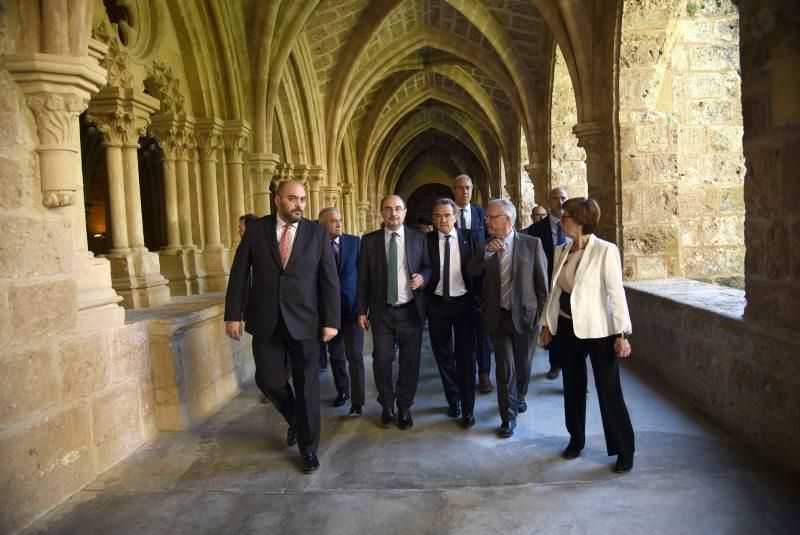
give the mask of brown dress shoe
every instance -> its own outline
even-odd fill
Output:
[[[490,380],[488,373],[481,373],[479,377],[479,381],[478,388],[479,392],[484,393],[491,393],[493,390],[493,386]]]

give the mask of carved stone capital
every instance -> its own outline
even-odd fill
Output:
[[[196,123],[196,128],[195,137],[200,154],[201,161],[216,161],[217,152],[223,148],[223,122],[215,118],[206,118],[202,119],[198,119]]]
[[[519,185],[508,184],[504,186],[504,187],[509,196],[509,199],[515,204],[517,203],[519,194]]]
[[[152,115],[159,107],[158,100],[140,91],[129,88],[107,86],[101,90],[95,98],[90,103],[87,115],[88,120],[96,124],[99,132],[103,135],[105,144],[111,146],[138,146],[138,140],[146,134]]]
[[[319,190],[319,185],[324,179],[326,170],[324,166],[318,165],[314,165],[308,167],[308,178],[309,184],[312,190]]]
[[[189,151],[194,148],[193,128],[194,122],[191,118],[181,117],[176,117],[172,115],[159,115],[153,117],[150,130],[157,141],[164,154],[164,159],[189,160]]]
[[[345,202],[348,202],[350,199],[350,197],[354,191],[354,187],[352,184],[346,183],[341,186],[342,197]]]
[[[368,201],[357,201],[356,203],[356,207],[357,211],[365,217],[369,216],[370,204]]]
[[[275,175],[275,171],[279,161],[278,155],[265,153],[254,153],[249,155],[248,161],[250,170],[251,178],[253,182],[254,194],[263,194],[268,192],[270,187],[270,183]]]
[[[321,191],[325,207],[336,207],[338,204],[342,190],[339,186],[322,186]]]
[[[308,184],[309,176],[309,166],[301,164],[294,167],[292,177],[296,180],[300,182],[305,186],[309,185]]]
[[[610,157],[608,153],[610,138],[604,125],[601,121],[582,123],[573,126],[573,132],[578,139],[578,146],[582,148],[586,151],[587,161],[599,159],[606,159]]]
[[[61,207],[73,204],[75,193],[82,185],[82,178],[77,171],[80,146],[79,137],[78,116],[85,110],[92,95],[105,84],[106,73],[93,59],[36,53],[3,57],[3,65],[25,94],[27,104],[34,114],[40,144],[37,149],[44,205],[48,207]]]
[[[289,163],[283,163],[276,166],[275,174],[272,180],[277,183],[294,178],[293,171],[294,173],[294,166]]]
[[[244,121],[238,120],[236,121],[229,121],[225,123],[223,130],[223,137],[224,145],[228,162],[242,164],[243,158],[249,147],[250,125]]]

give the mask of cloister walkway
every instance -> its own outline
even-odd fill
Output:
[[[374,386],[368,373],[368,403],[363,418],[347,417],[347,407],[330,407],[334,394],[330,370],[322,374],[323,430],[320,452],[321,469],[312,475],[303,475],[298,450],[284,446],[286,427],[272,406],[259,403],[259,394],[252,384],[206,422],[186,432],[164,432],[29,528],[29,532],[68,533],[163,533],[388,534],[585,533],[796,533],[800,522],[800,486],[797,478],[762,460],[718,430],[680,400],[637,373],[634,359],[623,371],[623,386],[636,432],[637,452],[633,472],[619,476],[610,471],[614,459],[606,456],[596,397],[590,385],[587,420],[587,446],[580,458],[567,462],[559,456],[568,439],[563,424],[561,381],[546,381],[547,359],[539,348],[535,357],[528,412],[520,416],[514,437],[500,441],[493,432],[499,421],[494,394],[477,396],[476,426],[465,431],[447,416],[440,382],[426,337],[419,391],[413,411],[416,426],[408,431],[380,428]]]

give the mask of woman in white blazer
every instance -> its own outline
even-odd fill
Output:
[[[541,344],[551,343],[562,359],[566,426],[571,438],[562,456],[567,459],[577,458],[585,444],[585,424],[587,379],[586,356],[591,360],[600,407],[608,455],[617,455],[614,472],[628,472],[633,466],[634,434],[620,385],[618,359],[628,357],[631,351],[628,337],[631,331],[631,323],[623,287],[621,264],[618,249],[614,244],[597,238],[593,233],[600,219],[600,208],[596,201],[580,197],[567,200],[561,222],[565,234],[572,240],[557,248],[554,255],[551,289],[543,314]]]

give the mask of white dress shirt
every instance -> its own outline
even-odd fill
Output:
[[[459,297],[467,293],[467,291],[461,270],[460,248],[458,244],[458,235],[454,226],[449,233],[450,239],[446,240],[444,234],[437,230],[439,249],[439,271],[440,275],[438,283],[435,290],[435,294],[439,296],[443,296],[443,276],[445,249],[445,243],[449,241],[450,255],[450,266],[449,279],[450,297]]]
[[[287,256],[287,265],[291,255],[293,247],[293,243],[296,235],[297,229],[299,222],[295,223],[288,223],[283,220],[280,216],[276,215],[276,235],[278,242],[280,248],[280,241],[284,226],[288,224],[292,224],[293,226],[289,231],[289,244]]]
[[[472,229],[471,212],[471,204],[469,204],[463,208],[466,225],[465,229]],[[458,206],[455,214],[456,218],[456,223],[459,227],[461,224],[461,212],[462,208]]]
[[[401,225],[399,229],[395,231],[384,228],[385,248],[386,252],[387,266],[388,268],[391,237],[392,232],[398,233],[396,239],[398,260],[397,265],[398,297],[398,303],[388,303],[397,306],[410,302],[413,298],[413,293],[409,285],[409,273],[406,260],[404,233],[404,226]]]

